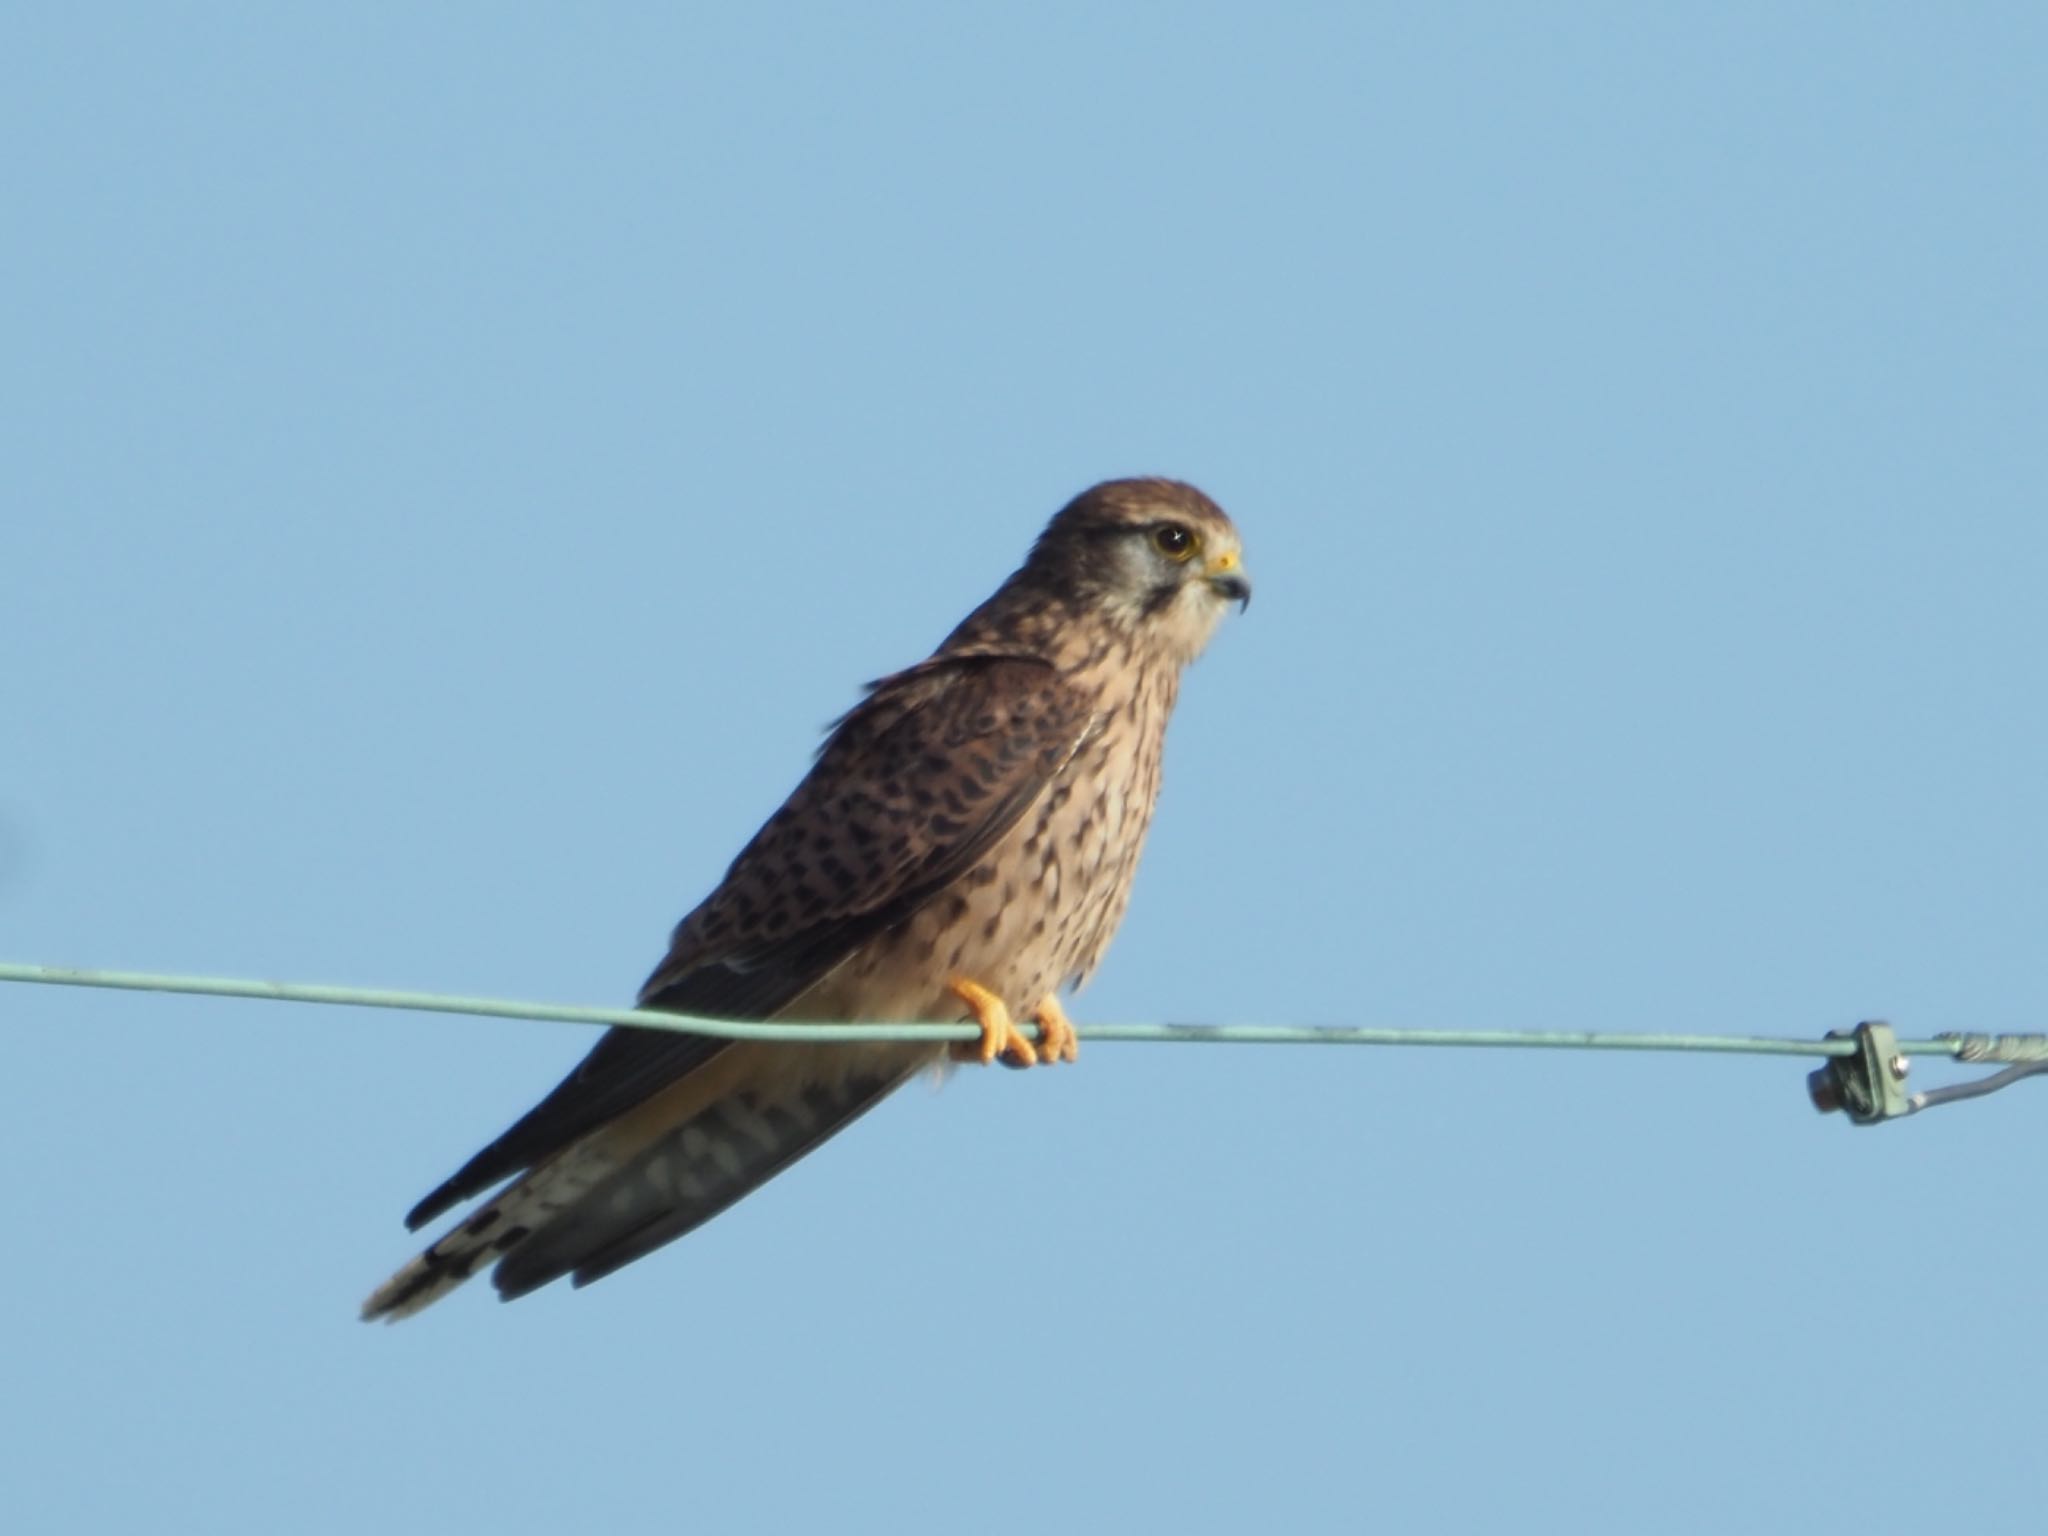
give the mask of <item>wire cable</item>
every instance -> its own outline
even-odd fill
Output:
[[[1861,1025],[1857,1031],[1815,1040],[1762,1036],[1590,1031],[1468,1030],[1163,1022],[1077,1025],[1079,1039],[1110,1042],[1597,1050],[1822,1058],[1828,1063],[1809,1080],[1816,1105],[1824,1109],[1847,1107],[1859,1123],[1899,1116],[1938,1104],[1978,1097],[2025,1077],[2048,1072],[2048,1035],[1946,1034],[1929,1039],[1899,1040],[1884,1025]],[[980,1038],[974,1023],[760,1022],[694,1017],[641,1009],[576,1006],[388,989],[0,963],[0,981],[372,1008],[659,1030],[737,1040],[815,1045],[883,1041],[954,1042]],[[1905,1076],[1908,1056],[1942,1056],[1966,1062],[2016,1063],[2011,1069],[1971,1082],[1914,1094],[1872,1092],[1863,1099],[1854,1091],[1858,1081],[1890,1087]],[[1040,1027],[1020,1021],[1018,1031],[1035,1040]]]

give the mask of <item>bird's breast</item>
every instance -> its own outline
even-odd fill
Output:
[[[896,928],[871,940],[806,995],[792,1015],[816,1018],[951,1021],[965,1017],[965,1008],[949,987],[956,978],[971,979],[992,990],[1022,1016],[1068,981],[1084,980],[1101,958],[1121,921],[1158,790],[1165,715],[1172,699],[1138,690],[1103,710],[1100,728],[1089,737],[1014,827],[975,865]]]

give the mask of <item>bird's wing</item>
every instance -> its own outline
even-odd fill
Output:
[[[772,1018],[873,936],[902,922],[979,861],[1016,823],[1096,729],[1089,698],[1038,657],[999,655],[940,656],[881,681],[832,731],[810,773],[735,860],[722,885],[676,928],[669,953],[641,990],[639,1006],[662,1011],[728,1018]],[[415,1207],[406,1220],[414,1228],[548,1157],[711,1061],[729,1044],[712,1038],[622,1027],[612,1029],[544,1100]]]

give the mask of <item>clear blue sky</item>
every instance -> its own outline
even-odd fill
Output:
[[[1807,1037],[1880,1014],[1915,1032],[2048,1028],[2048,211],[2048,22],[2039,6],[1450,7],[673,8],[13,6],[0,26],[0,958],[623,1002],[863,680],[923,655],[1083,484],[1133,471],[1192,478],[1237,515],[1259,597],[1188,681],[1130,921],[1079,1018],[1776,1032]],[[1095,1046],[1075,1069],[918,1085],[726,1219],[603,1285],[499,1307],[480,1286],[396,1330],[357,1324],[361,1296],[412,1250],[401,1213],[591,1043],[574,1028],[0,988],[0,1490],[20,1531],[1101,1530],[2039,1531],[2042,1088],[1858,1132],[1805,1106],[1801,1063]]]

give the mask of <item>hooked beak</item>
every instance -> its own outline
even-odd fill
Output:
[[[1239,553],[1234,550],[1227,550],[1218,555],[1208,565],[1205,575],[1213,590],[1226,600],[1237,602],[1241,612],[1248,609],[1252,590],[1251,583],[1241,569]]]

